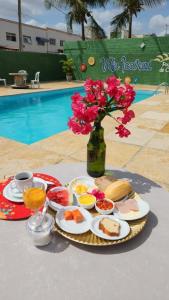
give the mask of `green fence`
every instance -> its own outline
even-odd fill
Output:
[[[121,40],[123,39],[115,39],[96,41],[89,41],[65,42],[64,46],[65,54],[70,57],[72,57],[75,63],[75,78],[84,80],[88,77],[95,79],[103,79],[112,74],[114,74],[123,79],[127,76],[131,77],[133,82],[137,83],[152,84],[159,84],[165,81],[169,82],[169,37],[159,37],[151,36],[153,37],[138,38]],[[86,72],[80,72],[80,66],[82,63],[86,64],[87,68]],[[92,67],[88,62],[88,57],[94,57],[95,63]]]
[[[28,73],[28,82],[32,79],[34,79],[35,73],[35,72],[40,71],[40,81],[52,81],[65,79],[65,74],[63,74],[61,65],[60,60],[65,59],[65,55],[55,54],[41,53],[21,52],[23,53],[11,51],[0,51],[0,77],[2,78],[6,78],[8,83],[12,83],[13,79],[9,74],[10,73],[16,72],[20,70],[26,70]]]

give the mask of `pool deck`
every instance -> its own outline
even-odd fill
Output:
[[[151,99],[143,101],[133,105],[136,116],[135,120],[127,127],[132,130],[132,135],[128,138],[121,139],[116,136],[114,128],[115,122],[107,116],[102,123],[105,129],[105,138],[107,146],[107,157],[106,164],[112,166],[125,168],[132,172],[138,173],[158,183],[169,190],[169,96],[163,93],[156,96],[151,97]],[[86,146],[89,136],[77,136],[68,130],[63,132],[42,140],[31,145],[26,145],[6,138],[0,137],[0,157],[1,161],[0,168],[0,178],[14,174],[25,169],[29,170],[54,164],[61,162],[73,162],[86,161]],[[14,90],[9,87],[0,87],[0,96],[43,91],[81,86],[81,82],[54,82],[41,84],[41,89],[19,90]],[[155,90],[154,86],[137,85],[135,89],[150,89]]]

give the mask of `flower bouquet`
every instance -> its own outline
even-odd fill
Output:
[[[103,175],[105,171],[105,160],[106,146],[104,140],[104,130],[100,124],[106,115],[116,120],[117,124],[115,133],[119,135],[122,138],[127,137],[132,133],[124,126],[135,117],[133,110],[129,109],[135,98],[135,92],[132,86],[128,84],[122,85],[120,80],[114,76],[111,76],[104,81],[98,80],[94,81],[90,79],[87,79],[84,85],[86,95],[82,97],[79,93],[75,93],[72,97],[72,106],[73,116],[69,119],[68,124],[69,128],[76,134],[83,134],[85,135],[90,133],[90,138],[87,147],[87,169],[89,176],[98,177]],[[112,113],[118,109],[123,114],[118,117],[114,117]]]

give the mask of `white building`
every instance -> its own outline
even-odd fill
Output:
[[[23,51],[34,52],[48,53],[52,53],[63,52],[63,47],[64,41],[74,41],[81,40],[81,37],[78,35],[51,28],[45,28],[24,24],[22,24],[23,46]],[[19,37],[18,22],[13,21],[0,18],[0,48],[4,49],[19,50]]]

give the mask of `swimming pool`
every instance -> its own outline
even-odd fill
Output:
[[[62,90],[57,90],[44,92],[40,92],[24,94],[9,96],[0,96],[0,136],[15,140],[27,144],[31,144],[38,141],[63,131],[68,129],[67,123],[68,119],[71,115],[71,95],[75,92],[79,92],[83,95],[83,87],[79,87],[75,88],[71,88]],[[153,95],[153,91],[141,91],[137,91],[135,102],[138,102],[150,97]]]

